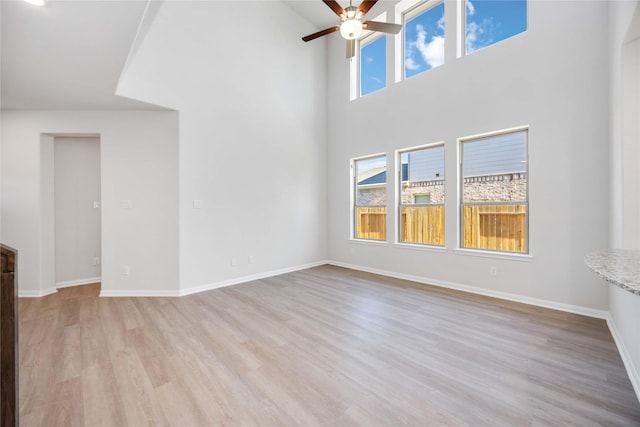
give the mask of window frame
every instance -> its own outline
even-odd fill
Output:
[[[411,246],[423,248],[444,249],[446,246],[446,155],[446,146],[444,140],[432,143],[426,144],[396,150],[396,160],[395,164],[396,170],[396,230],[396,236],[395,243],[402,246]],[[444,156],[443,161],[443,173],[442,182],[444,195],[444,199],[442,203],[436,203],[420,204],[416,203],[410,204],[404,204],[402,200],[402,187],[403,183],[402,176],[402,155],[407,153],[437,148],[442,148]],[[416,242],[404,242],[402,239],[402,211],[404,207],[410,207],[414,206],[440,206],[443,210],[443,228],[442,233],[443,237],[443,241],[442,245]]]
[[[457,0],[458,6],[458,14],[457,24],[459,28],[457,32],[458,36],[458,43],[457,54],[458,58],[471,55],[482,50],[526,33],[529,31],[529,23],[530,15],[529,10],[530,0],[523,0],[525,3],[525,29],[520,32],[498,40],[474,50],[470,52],[467,51],[467,0]]]
[[[400,13],[400,23],[402,26],[402,30],[399,38],[400,42],[400,46],[399,50],[400,54],[400,72],[401,80],[406,80],[433,69],[434,67],[420,72],[407,78],[406,71],[405,61],[406,59],[406,25],[408,21],[442,4],[444,8],[445,24],[444,36],[445,42],[445,57],[443,63],[440,65],[445,65],[446,61],[446,35],[447,31],[446,26],[446,7],[445,0],[420,0],[408,5]]]
[[[458,198],[457,245],[456,252],[471,254],[478,254],[484,256],[494,256],[508,258],[531,258],[530,208],[530,184],[531,180],[530,169],[529,143],[530,129],[528,125],[515,127],[458,138],[457,150],[458,154]],[[526,160],[526,201],[516,203],[525,205],[525,251],[523,252],[480,248],[464,247],[464,206],[469,205],[477,205],[484,204],[486,205],[515,204],[510,202],[482,202],[464,203],[463,144],[466,142],[489,139],[491,138],[521,132],[526,132],[525,148]]]
[[[357,40],[356,49],[356,54],[355,58],[357,63],[357,97],[360,98],[370,95],[385,89],[388,87],[388,77],[387,72],[388,64],[387,33],[368,31]],[[385,78],[383,87],[367,93],[368,94],[362,94],[362,49],[367,46],[377,41],[382,38],[385,38],[385,49],[384,62]]]
[[[389,171],[389,160],[387,154],[383,152],[369,155],[352,158],[350,161],[350,185],[351,189],[350,226],[350,241],[378,244],[388,242],[387,222],[388,212],[388,200],[387,195],[388,191]],[[358,185],[357,162],[376,158],[384,158],[385,164],[386,179],[384,185],[385,201],[385,205],[358,205]],[[362,207],[366,208],[377,207],[385,207],[385,239],[374,239],[358,237],[358,208]]]

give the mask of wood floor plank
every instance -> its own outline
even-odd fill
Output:
[[[99,298],[99,284],[63,289],[44,298],[20,300],[20,418],[23,426],[94,425],[231,426],[377,426],[402,425],[459,426],[623,426],[640,425],[640,406],[605,321],[331,266],[324,266],[179,298]]]

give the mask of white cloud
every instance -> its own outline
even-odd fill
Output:
[[[491,18],[486,18],[480,23],[473,21],[467,22],[466,35],[466,52],[469,53],[493,43],[493,35],[495,27]]]
[[[410,70],[416,70],[420,69],[420,64],[416,63],[414,59],[412,57],[408,56],[405,60],[405,67]]]
[[[470,53],[476,50],[476,45],[479,33],[482,32],[482,28],[474,21],[467,23],[466,36],[466,53]]]
[[[475,13],[475,7],[472,3],[471,0],[467,0],[466,3],[466,10],[467,16],[473,16]]]
[[[429,43],[422,46],[418,46],[421,53],[426,62],[433,68],[443,64],[444,62],[444,37],[440,36],[434,36]]]
[[[413,43],[420,53],[424,60],[431,68],[444,64],[444,36],[433,36],[429,42],[427,42],[427,33],[422,25],[416,25],[417,33],[416,41]]]

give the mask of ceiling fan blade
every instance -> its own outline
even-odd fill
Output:
[[[357,13],[361,13],[360,17],[361,16],[364,16],[377,2],[377,0],[365,0],[359,5],[357,9]]]
[[[363,24],[363,29],[371,31],[376,31],[388,33],[397,34],[401,31],[403,25],[388,23],[372,21],[364,21]]]
[[[334,0],[323,0],[324,3],[330,8],[331,8],[338,17],[342,18],[344,14],[345,13],[343,8]]]
[[[339,31],[340,27],[341,26],[338,25],[331,27],[306,36],[301,39],[306,42],[307,42],[314,39],[330,34],[334,32]]]
[[[356,42],[353,38],[352,40],[346,40],[346,58],[349,59],[355,56],[355,50]]]

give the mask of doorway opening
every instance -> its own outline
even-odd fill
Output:
[[[101,282],[101,205],[100,135],[68,135],[66,136],[53,136],[53,188],[55,251],[55,285],[57,289]]]

